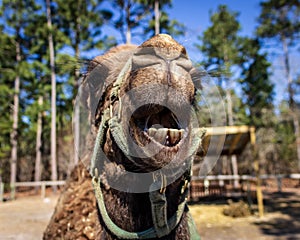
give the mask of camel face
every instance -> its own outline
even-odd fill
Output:
[[[194,99],[201,77],[193,66],[186,53],[186,49],[166,34],[160,34],[148,40],[138,47],[126,45],[114,48],[104,55],[96,58],[92,62],[91,67],[83,85],[83,94],[89,114],[94,138],[100,133],[101,146],[96,151],[103,153],[98,160],[93,160],[90,168],[92,176],[96,167],[101,171],[112,185],[120,190],[125,190],[140,181],[142,175],[136,176],[131,173],[151,173],[162,170],[162,174],[168,177],[169,183],[173,182],[189,169],[192,157],[198,149],[203,134],[199,133],[198,121],[195,112]],[[147,184],[140,189],[132,191],[141,192],[148,191]],[[126,180],[119,178],[125,175],[131,180],[125,184]],[[152,175],[146,175],[148,183],[152,179]],[[99,163],[100,159],[109,160],[104,163]],[[120,173],[119,170],[126,171],[126,174]],[[89,143],[88,146],[96,146]],[[95,149],[90,149],[95,153]]]
[[[130,67],[120,77],[122,81],[119,91],[118,99],[114,101],[113,112],[113,116],[117,117],[125,138],[124,142],[128,147],[130,156],[139,168],[138,169],[144,172],[148,172],[160,169],[167,166],[172,168],[178,167],[191,155],[189,150],[193,139],[192,129],[199,127],[194,115],[193,104],[195,92],[195,87],[193,82],[191,73],[194,69],[191,62],[186,54],[185,49],[168,35],[157,35],[144,43],[137,49],[129,60]],[[120,133],[113,135],[114,140],[120,136]]]

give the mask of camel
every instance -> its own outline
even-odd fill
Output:
[[[181,239],[200,239],[186,203],[191,175],[191,167],[194,155],[199,150],[205,130],[199,127],[194,113],[196,104],[195,96],[201,87],[201,74],[192,64],[188,57],[185,48],[168,35],[160,34],[149,39],[139,46],[123,45],[115,47],[102,56],[96,57],[91,63],[83,83],[82,101],[88,112],[91,134],[85,144],[89,152],[84,158],[88,160],[88,164],[79,164],[73,171],[58,202],[54,213],[42,239]]]

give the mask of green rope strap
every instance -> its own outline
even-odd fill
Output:
[[[97,165],[101,164],[100,163],[99,159],[103,158],[102,157],[101,155],[102,151],[99,151],[101,148],[103,146],[106,132],[106,130],[108,126],[107,124],[109,120],[109,113],[110,115],[109,109],[106,109],[103,114],[95,142],[95,143],[91,160],[90,174],[93,176],[94,176],[94,169],[99,169],[102,167]]]
[[[201,240],[199,233],[198,233],[196,225],[190,213],[190,212],[187,213],[188,225],[190,237],[190,240]]]
[[[110,231],[119,238],[122,239],[146,239],[155,238],[159,237],[155,228],[153,227],[141,232],[129,232],[125,230],[122,229],[113,222],[109,216],[106,209],[100,185],[100,178],[93,177],[92,181],[95,192],[96,197],[100,213],[105,224],[109,230]],[[183,201],[180,205],[179,203],[178,209],[176,212],[167,222],[169,229],[168,231],[164,233],[164,235],[168,235],[178,224],[184,211],[186,203],[186,201]]]

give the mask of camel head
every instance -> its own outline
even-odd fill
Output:
[[[102,57],[96,58],[85,81],[87,101],[87,105],[90,110],[90,117],[96,132],[101,132],[101,150],[110,162],[108,166],[113,162],[120,169],[132,173],[148,173],[158,171],[162,171],[164,175],[172,175],[173,180],[179,177],[189,168],[192,157],[198,149],[204,132],[200,130],[198,121],[195,112],[195,95],[200,87],[201,73],[193,67],[184,47],[178,43],[168,35],[160,34],[148,40],[138,47],[125,45],[114,49]],[[107,175],[114,176],[110,178],[116,180],[116,171],[108,168],[105,170]],[[98,162],[92,163],[92,167],[104,168]]]

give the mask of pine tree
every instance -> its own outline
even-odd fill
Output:
[[[146,2],[145,1],[133,0],[113,0],[112,3],[113,8],[117,10],[118,14],[118,18],[112,23],[115,28],[120,32],[122,40],[123,43],[127,43],[130,44],[132,40],[132,36],[135,35],[138,30],[146,21],[146,17],[150,14],[149,9]]]
[[[55,54],[53,36],[51,8],[51,0],[46,0],[47,23],[48,33],[48,40],[49,48],[50,60],[51,82],[51,180],[55,182],[58,178],[57,177],[57,157],[56,146],[57,142],[56,135],[56,83],[55,62]],[[53,190],[56,191],[56,186],[53,186]]]
[[[297,157],[297,149],[293,123],[290,119],[290,107],[288,101],[283,100],[279,105],[279,112],[278,121],[275,126],[276,133],[276,137],[274,141],[277,145],[278,160],[277,164],[280,172],[289,173],[289,172],[293,173],[297,172],[297,162],[294,161]]]
[[[119,10],[118,18],[113,24],[116,29],[121,33],[122,39],[124,43],[131,43],[132,36],[139,35],[144,35],[143,40],[154,35],[158,33],[165,33],[169,34],[173,36],[179,36],[185,34],[185,29],[184,25],[180,23],[176,20],[171,20],[168,14],[164,9],[172,7],[171,0],[156,1],[158,0],[114,0],[113,3],[113,8]]]
[[[28,37],[30,39],[29,44],[30,46],[31,70],[34,75],[34,77],[31,82],[27,87],[29,93],[28,98],[33,100],[28,104],[27,109],[25,113],[31,122],[29,132],[35,135],[35,148],[34,177],[34,181],[40,181],[41,179],[42,172],[43,144],[47,143],[42,138],[42,132],[47,132],[46,127],[43,126],[43,118],[44,112],[48,109],[45,107],[44,100],[50,95],[50,91],[51,86],[47,83],[46,79],[48,78],[49,69],[46,64],[47,44],[47,38],[46,15],[45,11],[38,11],[34,13],[34,17],[25,29],[25,33]],[[43,6],[39,6],[39,10],[41,10]]]
[[[70,64],[61,64],[61,70],[65,72],[70,72],[68,83],[74,86],[72,99],[75,99],[80,83],[80,59],[82,59],[81,55],[82,51],[88,51],[94,48],[94,47],[103,48],[107,43],[108,37],[102,34],[101,27],[105,21],[107,21],[112,17],[112,13],[106,10],[100,8],[101,1],[97,1],[89,0],[91,1],[60,0],[56,0],[57,5],[58,25],[59,29],[65,34],[65,41],[75,52],[75,57],[67,56],[59,56],[58,58],[59,62],[64,59],[69,58]],[[74,107],[74,136],[75,146],[78,148],[80,144],[79,139],[79,121],[80,123],[79,114],[79,107],[77,103]],[[74,155],[74,163],[77,164],[79,160],[78,152],[75,148]]]
[[[32,13],[36,10],[36,6],[33,1],[29,0],[23,1],[8,1],[4,0],[1,7],[2,19],[6,24],[2,31],[9,32],[11,39],[11,45],[15,49],[13,50],[15,59],[13,65],[9,67],[13,69],[14,83],[14,95],[13,99],[12,120],[12,129],[10,137],[11,146],[11,170],[10,174],[11,176],[10,181],[12,188],[17,179],[17,170],[19,127],[19,119],[21,82],[25,78],[30,77],[30,72],[28,68],[28,65],[25,60],[27,51],[26,46],[27,40],[23,33],[24,28],[28,23],[23,19],[30,19]]]
[[[275,85],[271,83],[269,70],[268,70],[271,65],[268,61],[266,54],[260,54],[261,47],[258,40],[254,39],[244,39],[243,47],[241,51],[242,61],[243,61],[242,68],[243,70],[241,76],[240,82],[244,98],[244,102],[247,107],[249,111],[249,124],[258,127],[269,127],[273,125],[270,121],[266,122],[266,120],[263,116],[263,114],[269,112],[269,115],[273,110],[274,86]]]
[[[232,111],[233,107],[228,84],[232,76],[232,68],[238,61],[239,48],[241,39],[237,34],[241,27],[237,19],[239,13],[229,11],[226,5],[220,5],[215,13],[210,16],[210,18],[212,25],[204,32],[203,36],[198,39],[202,41],[202,45],[196,45],[198,49],[202,51],[205,57],[202,63],[203,67],[214,76],[218,78],[218,84],[222,92],[223,87],[227,90],[225,91],[227,102],[227,112],[229,125],[233,125],[233,113]]]
[[[239,50],[241,42],[241,38],[237,35],[241,27],[237,19],[238,13],[229,10],[226,5],[220,5],[215,13],[211,14],[210,18],[212,25],[204,32],[203,36],[198,39],[202,41],[202,45],[195,45],[204,53],[205,58],[202,64],[206,70],[208,70],[213,76],[218,78],[218,85],[222,95],[225,96],[226,101],[228,125],[238,124],[245,117],[241,117],[241,112],[245,116],[245,112],[241,108],[240,101],[233,97],[234,91],[230,89],[230,80],[232,80],[233,71],[232,67],[238,63]],[[236,156],[234,154],[231,159],[233,174],[238,174],[238,169]],[[238,187],[238,182],[234,181],[234,186]],[[234,100],[238,105],[234,106]]]
[[[12,121],[10,112],[11,112],[12,97],[14,93],[13,88],[14,74],[14,70],[12,67],[15,62],[14,48],[12,44],[13,40],[11,36],[8,35],[3,32],[3,26],[0,26],[0,30],[2,33],[0,36],[0,116],[1,114],[0,123],[0,132],[1,130],[0,139],[0,178],[4,181],[9,181],[9,173],[3,170],[9,168],[9,162],[11,149],[10,140],[10,134],[12,131]]]
[[[298,167],[300,171],[300,137],[299,120],[296,112],[296,108],[294,95],[293,84],[290,61],[289,56],[289,48],[294,44],[299,41],[300,24],[300,20],[299,16],[300,12],[300,0],[269,0],[261,3],[261,13],[259,17],[259,25],[257,29],[257,35],[264,39],[272,39],[281,43],[283,52],[285,72],[286,72],[286,80],[288,85],[289,101],[290,108],[293,121],[294,129],[294,133],[296,138],[297,148]]]
[[[140,1],[143,2],[149,9],[150,14],[151,12],[151,17],[144,29],[145,34],[150,37],[156,35],[154,34],[162,33],[166,33],[172,35],[173,37],[180,36],[184,35],[186,29],[184,25],[176,20],[177,19],[170,19],[170,18],[166,10],[168,8],[172,8],[172,0],[166,0],[160,1],[156,0],[144,1]]]

